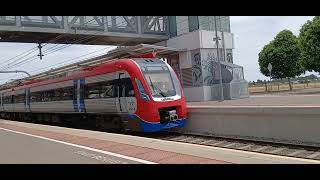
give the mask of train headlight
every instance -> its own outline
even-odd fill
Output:
[[[138,89],[139,93],[141,98],[146,101],[150,101],[150,98],[147,94],[142,85],[141,81],[136,78],[135,79]]]

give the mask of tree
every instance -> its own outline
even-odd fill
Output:
[[[299,43],[301,51],[302,61],[302,65],[306,70],[320,72],[320,16],[315,16],[312,21],[308,21],[304,24],[300,30],[299,39]]]
[[[291,91],[292,89],[290,79],[303,73],[303,71],[300,60],[300,50],[297,37],[293,35],[292,31],[286,30],[282,30],[284,31],[279,32],[275,38],[269,44],[265,45],[261,52],[259,54],[259,60],[260,72],[266,76],[270,76],[269,74],[268,65],[270,62],[272,65],[272,72],[271,77],[275,79],[279,79],[288,78],[289,85]]]
[[[306,76],[306,77],[311,80],[318,79],[318,77],[316,75],[312,74],[308,76]]]

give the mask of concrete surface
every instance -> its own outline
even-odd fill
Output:
[[[85,149],[68,145],[34,137],[16,133],[11,131],[0,129],[0,164],[141,164],[141,162],[134,161],[105,154],[98,152]]]
[[[197,102],[193,102],[187,103],[188,107],[203,106],[215,106],[219,107],[224,106],[319,106],[320,108],[320,95],[315,95],[308,94],[310,95],[270,95],[250,96],[250,98],[241,99],[233,100],[226,100],[221,102],[217,101]]]

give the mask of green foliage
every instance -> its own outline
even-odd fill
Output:
[[[313,74],[306,76],[301,76],[294,78],[291,79],[291,81],[300,82],[316,82],[320,80],[320,77],[317,76]],[[287,79],[272,79],[272,82],[279,83],[286,83],[287,81]],[[263,81],[259,79],[258,78],[256,82],[253,81],[251,84],[264,84],[264,81]]]
[[[273,41],[268,44],[264,46],[263,50],[259,54],[259,60],[260,72],[266,76],[269,76],[268,64],[271,63],[273,67],[271,76],[275,79],[289,78],[293,78],[303,73],[303,72],[300,60],[301,56],[300,54],[300,50],[297,37],[293,35],[292,31],[286,30],[282,30],[284,31],[279,32]]]
[[[301,51],[302,60],[301,63],[304,68],[309,71],[313,71],[320,72],[320,16],[315,16],[312,21],[308,21],[304,24],[300,30],[299,39],[299,43]]]

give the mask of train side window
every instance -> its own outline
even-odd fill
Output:
[[[7,96],[7,104],[10,104],[11,102],[11,96]]]
[[[127,97],[134,97],[135,95],[133,88],[132,90],[128,91],[128,93]]]
[[[3,99],[3,104],[10,104],[10,96],[4,96]]]
[[[2,104],[7,104],[7,98],[8,97],[4,96],[3,95]]]
[[[113,98],[114,97],[118,97],[118,91],[119,87],[118,84],[115,84],[113,88],[114,90]]]
[[[107,86],[102,86],[102,94],[100,94],[101,96],[101,98],[109,98],[113,97],[113,85],[105,85]]]
[[[65,90],[63,94],[63,100],[72,100],[73,98],[73,87],[70,87],[66,89]]]
[[[136,78],[135,77],[136,86],[137,84],[139,94],[142,99],[146,101],[150,101],[150,98],[147,94],[140,80]]]
[[[32,92],[30,96],[30,102],[42,102],[42,93],[40,92]]]
[[[127,94],[125,93],[127,92],[126,89],[126,85],[124,83],[122,86],[122,92],[121,90],[122,96],[122,97],[126,97]]]
[[[117,86],[117,91],[118,97],[123,97],[123,88],[124,86],[120,84]]]
[[[30,93],[30,102],[46,102],[55,101],[68,100],[72,100],[73,98],[73,87],[67,87],[63,88],[55,89],[45,91],[35,92]],[[25,100],[25,97],[24,98]]]
[[[63,100],[63,89],[55,89],[54,92],[54,98],[53,96],[52,100],[55,101]]]
[[[86,91],[85,89],[85,98],[88,99],[95,99],[100,98],[101,88],[99,85],[99,83],[90,83],[92,84],[87,84],[85,87]]]
[[[25,103],[25,96],[26,98],[25,94],[18,94],[20,95],[16,95],[14,98],[14,103]]]
[[[85,87],[85,99],[91,99],[106,98],[110,98],[115,97],[115,96],[117,89],[115,89],[115,85],[114,81],[106,81],[102,82],[86,84]]]
[[[42,92],[42,102],[44,102],[53,101],[55,97],[54,92],[54,90],[48,90],[50,91],[46,91]]]
[[[134,89],[132,83],[130,79],[128,79],[125,84],[125,97],[134,97],[135,96]]]
[[[67,100],[72,100],[73,98],[73,87],[64,87],[66,88],[55,89],[54,94],[54,99],[52,100],[56,101]]]

